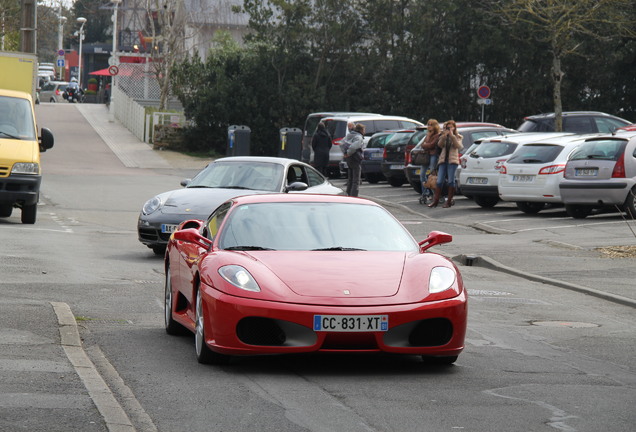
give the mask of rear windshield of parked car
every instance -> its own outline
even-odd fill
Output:
[[[508,160],[508,164],[540,164],[554,161],[564,148],[563,146],[544,144],[529,144],[521,146],[513,156]]]
[[[487,142],[478,146],[468,155],[473,158],[491,158],[498,157],[510,154],[517,148],[517,144],[513,143],[503,142]]]
[[[625,140],[612,139],[608,140],[597,140],[584,143],[571,155],[570,160],[581,160],[590,159],[611,160],[616,161],[623,154],[626,144]]]

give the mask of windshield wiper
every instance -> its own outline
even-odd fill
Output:
[[[271,251],[276,249],[274,249],[260,246],[254,246],[240,245],[238,246],[233,246],[225,248],[225,250],[233,250],[244,251],[255,250],[253,251],[260,250],[269,250]]]
[[[253,190],[254,189],[242,186],[215,186],[195,185],[190,186],[190,185],[186,187],[189,188],[214,188],[233,189]]]
[[[22,139],[18,136],[16,136],[8,133],[4,131],[0,131],[0,134],[2,134],[10,138],[15,139]]]
[[[354,248],[338,246],[335,246],[335,247],[312,249],[312,251],[363,251],[366,249]]]
[[[587,155],[587,159],[608,159],[608,157],[604,155],[600,155],[590,154],[591,155]]]

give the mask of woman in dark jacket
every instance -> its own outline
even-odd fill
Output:
[[[324,122],[319,122],[316,131],[313,136],[311,145],[314,152],[314,167],[325,176],[327,175],[327,168],[329,161],[330,148],[332,147],[332,140]]]

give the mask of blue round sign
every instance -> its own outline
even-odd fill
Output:
[[[479,87],[477,92],[479,97],[483,99],[488,98],[490,95],[490,88],[487,86],[483,85]]]

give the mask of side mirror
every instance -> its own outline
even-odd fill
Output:
[[[182,187],[186,187],[191,181],[191,179],[185,179],[181,181],[180,184]]]
[[[297,192],[306,190],[309,186],[305,183],[296,181],[289,185],[285,188],[285,192]]]
[[[211,246],[210,240],[200,235],[197,229],[193,228],[189,228],[181,230],[175,231],[172,235],[175,240],[180,241],[196,244],[198,246],[204,249],[209,250]]]
[[[47,150],[52,148],[54,144],[54,137],[51,131],[47,128],[43,128],[42,127],[41,132],[39,139],[39,144],[40,152],[44,152]]]
[[[420,247],[421,252],[424,252],[430,248],[436,245],[441,244],[448,243],[452,242],[452,235],[439,231],[432,231],[426,239],[418,243]]]

